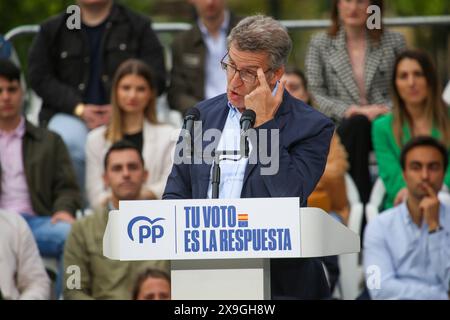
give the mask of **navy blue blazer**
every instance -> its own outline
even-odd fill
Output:
[[[334,131],[334,124],[330,119],[313,108],[294,98],[286,90],[283,95],[283,100],[274,118],[255,129],[279,129],[279,171],[273,175],[261,175],[262,164],[247,164],[240,198],[271,197],[300,197],[302,206],[306,206],[306,200],[315,187],[323,173],[327,158],[331,138]],[[271,259],[272,298],[307,299],[326,298],[329,290],[321,264],[317,259]],[[175,164],[168,179],[164,194],[162,199],[206,199],[210,180],[211,164],[203,163],[201,164]],[[213,128],[223,130],[229,110],[227,96],[224,94],[202,102],[196,106],[201,112],[202,132]],[[204,141],[203,146],[205,147],[212,142]]]
[[[262,197],[300,197],[302,206],[306,206],[306,200],[315,187],[324,170],[328,153],[330,141],[334,130],[334,125],[331,120],[316,110],[291,96],[285,91],[281,105],[274,118],[255,129],[280,129],[279,172],[274,175],[261,175],[261,164],[248,164],[245,173],[241,198]],[[168,179],[164,194],[162,199],[206,199],[210,180],[211,165],[204,163],[195,165],[183,164],[174,165]],[[226,94],[199,103],[197,107],[200,111],[203,131],[213,128],[223,130],[229,110]],[[202,146],[206,147],[210,142],[205,141]]]

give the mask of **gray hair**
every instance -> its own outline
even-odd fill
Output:
[[[292,48],[292,41],[288,34],[287,29],[279,22],[271,17],[261,15],[257,15],[244,18],[232,29],[228,38],[228,50],[233,43],[239,50],[255,52],[268,52],[270,67],[276,69],[287,64],[288,57]]]

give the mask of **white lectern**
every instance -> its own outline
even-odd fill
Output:
[[[172,299],[247,299],[251,300],[270,299],[270,269],[269,258],[316,257],[360,252],[360,237],[319,208],[301,208],[299,213],[299,198],[253,198],[251,199],[215,199],[148,201],[121,201],[118,210],[110,212],[103,243],[104,255],[110,259],[129,260],[172,260]]]

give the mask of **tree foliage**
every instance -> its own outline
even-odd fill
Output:
[[[271,15],[275,5],[279,19],[287,20],[302,19],[328,19],[332,0],[228,0],[229,7],[237,14],[243,16],[259,13]],[[13,28],[21,25],[38,24],[53,15],[60,13],[77,1],[71,0],[41,0],[13,1],[5,0],[0,2],[0,33],[4,34]],[[153,21],[187,21],[185,11],[179,9],[188,6],[187,0],[118,0],[118,1],[143,14],[151,16]],[[385,0],[386,8],[386,16],[413,16],[450,15],[450,10],[449,0]],[[450,26],[436,28],[422,27],[409,30],[410,45],[426,48],[437,58],[441,55],[442,65],[448,65],[450,61],[445,61],[445,56],[449,56],[448,47]],[[292,31],[291,35],[294,41],[294,51],[291,57],[291,62],[302,67],[305,53],[311,34],[318,30],[310,31]],[[14,45],[18,51],[22,61],[26,60],[27,47],[31,42],[31,36],[26,36],[14,41]],[[173,37],[164,35],[162,40],[169,43]]]

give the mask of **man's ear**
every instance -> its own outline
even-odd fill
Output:
[[[280,81],[285,72],[285,68],[286,67],[282,66],[280,67],[274,71],[273,70],[273,75],[272,82],[273,80],[272,86],[275,86],[275,83],[278,81]]]

